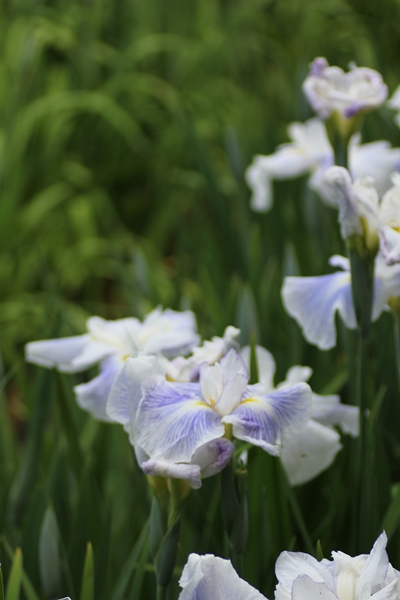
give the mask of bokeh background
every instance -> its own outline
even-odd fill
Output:
[[[326,353],[306,344],[296,324],[285,313],[279,296],[283,277],[288,274],[317,275],[328,272],[327,258],[343,249],[333,213],[300,180],[276,183],[274,208],[266,215],[251,213],[244,173],[254,154],[268,154],[287,139],[287,124],[313,116],[300,88],[312,59],[319,55],[346,69],[350,61],[379,70],[392,93],[400,82],[400,3],[396,0],[157,0],[3,0],[0,7],[0,392],[0,556],[6,580],[10,571],[13,550],[21,545],[27,581],[23,594],[30,600],[67,594],[79,599],[87,541],[93,544],[96,600],[153,597],[153,579],[145,532],[150,499],[145,480],[136,466],[126,435],[118,428],[96,423],[76,407],[70,385],[81,381],[83,376],[65,377],[24,364],[23,345],[30,340],[83,333],[87,316],[95,314],[108,318],[142,317],[155,306],[194,310],[203,339],[220,334],[229,323],[241,328],[241,343],[248,343],[251,331],[275,355],[279,382],[292,364],[310,364],[314,370],[312,385],[316,392],[338,392],[348,400],[352,347],[339,323],[339,348]],[[298,490],[288,491],[272,459],[255,452],[250,458],[250,542],[245,564],[245,577],[271,598],[274,580],[273,565],[281,549],[315,550],[318,539],[327,557],[332,549],[347,549],[351,473],[345,470],[352,442],[348,442],[330,471]],[[380,465],[371,487],[376,495],[376,532],[390,519],[392,563],[400,567],[399,500],[387,517],[389,496],[396,497],[400,478],[399,396],[396,386],[390,315],[384,315],[373,331],[374,360],[370,370],[381,418],[373,453]],[[219,538],[219,487],[208,480],[201,491],[191,494],[182,540],[181,565],[191,550],[227,555],[227,541]],[[385,139],[399,147],[400,133],[390,109],[384,108],[366,118],[363,142]]]

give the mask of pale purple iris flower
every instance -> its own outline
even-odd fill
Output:
[[[56,367],[60,372],[74,373],[83,371],[100,363],[100,374],[87,383],[78,385],[74,388],[78,404],[99,420],[110,421],[105,409],[110,390],[124,364],[126,359],[134,353],[141,350],[151,354],[159,354],[171,358],[189,353],[199,342],[195,317],[191,311],[179,312],[168,309],[164,310],[157,308],[147,315],[143,322],[136,318],[128,318],[111,321],[98,317],[90,317],[87,322],[87,333],[82,335],[58,339],[37,341],[26,344],[26,361],[49,368]]]
[[[335,200],[332,196],[331,190],[324,178],[325,173],[328,168],[334,165],[334,152],[327,136],[324,123],[316,118],[308,120],[304,123],[291,123],[288,128],[288,135],[291,141],[278,147],[275,153],[267,156],[256,155],[252,163],[247,169],[245,175],[248,185],[252,191],[251,208],[257,212],[266,212],[272,208],[273,200],[272,181],[290,179],[309,174],[308,186],[317,193],[326,204],[335,206]],[[350,141],[348,149],[349,169],[354,179],[368,175],[374,178],[376,188],[381,195],[387,191],[391,184],[390,176],[392,172],[400,169],[400,148],[391,148],[390,143],[386,141],[378,141],[362,145],[360,134],[354,134]]]
[[[310,64],[310,72],[303,84],[303,91],[314,111],[323,119],[327,119],[333,113],[338,113],[342,118],[350,119],[360,113],[370,111],[382,105],[387,98],[388,90],[379,73],[372,69],[364,67],[358,67],[351,63],[349,73],[336,66],[330,66],[325,58],[319,57]]]
[[[311,390],[305,382],[266,394],[261,385],[248,385],[248,371],[244,359],[232,348],[220,362],[210,366],[207,362],[201,363],[199,383],[184,383],[167,381],[163,364],[154,357],[140,355],[127,360],[110,394],[107,411],[110,418],[124,425],[134,446],[139,463],[146,474],[188,479],[193,487],[200,487],[201,479],[222,470],[229,460],[234,448],[231,439],[236,438],[260,447],[272,455],[277,456],[283,443],[308,421],[311,407]]]
[[[357,407],[342,405],[338,395],[319,395],[313,392],[310,418],[307,423],[288,439],[281,449],[280,459],[289,481],[290,485],[299,485],[310,481],[330,466],[341,448],[340,436],[333,426],[339,426],[343,432],[354,436],[358,436],[359,424],[359,411]],[[286,375],[285,380],[275,387],[273,381],[276,368],[274,359],[270,352],[263,347],[257,346],[256,353],[259,377],[259,381],[266,393],[302,382],[308,382],[312,374],[312,368],[305,366],[294,366],[289,369]],[[250,348],[246,347],[241,350],[241,354],[248,366],[250,361]]]
[[[286,310],[299,324],[307,341],[318,346],[322,350],[333,348],[336,344],[336,338],[335,315],[337,311],[348,329],[356,329],[356,319],[352,299],[350,266],[347,258],[335,255],[328,262],[333,266],[342,269],[332,274],[313,277],[286,277],[282,289],[282,299]],[[400,265],[387,266],[383,257],[379,253],[375,262],[374,285],[374,300],[371,320],[375,322],[386,307],[390,297],[400,297]]]

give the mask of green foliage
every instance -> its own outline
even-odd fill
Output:
[[[266,154],[287,140],[286,124],[312,115],[300,89],[310,61],[318,54],[345,68],[349,61],[379,69],[392,92],[398,83],[398,42],[400,31],[400,4],[395,0],[324,0],[186,0],[136,0],[6,0],[0,8],[0,476],[0,556],[7,600],[38,600],[69,595],[73,600],[120,600],[156,597],[148,537],[151,493],[122,428],[94,421],[76,406],[71,385],[84,381],[81,375],[62,375],[23,364],[23,346],[27,341],[82,333],[88,315],[116,318],[132,315],[141,317],[157,304],[195,310],[203,338],[221,334],[229,323],[242,328],[241,343],[248,344],[252,335],[276,356],[278,382],[291,364],[310,364],[313,368],[312,389],[322,393],[340,393],[346,403],[351,392],[352,340],[340,329],[338,348],[324,353],[306,344],[295,322],[285,314],[279,295],[284,274],[318,275],[326,272],[328,256],[343,251],[336,224],[336,215],[298,181],[274,184],[275,205],[268,215],[251,214],[243,172],[255,153]],[[301,550],[327,557],[333,549],[351,552],[351,496],[354,489],[354,440],[344,438],[344,448],[328,471],[300,488],[290,489],[278,462],[255,448],[249,450],[248,477],[249,535],[242,575],[271,598],[274,584],[273,566],[280,550]],[[397,425],[400,417],[389,315],[384,315],[372,328],[371,367],[366,388],[374,407],[370,431],[371,501],[376,508],[370,527],[373,537],[387,527],[391,563],[400,566],[400,437]],[[205,481],[184,503],[178,561],[180,569],[191,551],[229,556],[228,541],[223,537],[219,482],[216,476]],[[400,136],[388,109],[366,117],[364,141],[385,138],[399,146]],[[179,595],[176,576],[170,597]]]

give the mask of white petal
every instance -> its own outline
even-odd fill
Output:
[[[220,438],[207,443],[196,450],[191,460],[191,464],[197,464],[201,469],[201,474],[203,478],[212,476],[222,471],[229,461],[234,451],[234,444],[225,438]]]
[[[203,342],[202,346],[194,348],[192,352],[194,362],[199,366],[202,362],[206,362],[211,365],[221,360],[232,348],[236,349],[238,345],[236,340],[240,333],[239,329],[229,325],[225,330],[222,338],[214,335],[211,340],[207,340]]]
[[[291,589],[294,581],[300,576],[307,575],[316,582],[325,583],[332,589],[334,585],[333,573],[326,566],[313,557],[305,553],[299,552],[290,552],[284,551],[279,556],[276,562],[275,570],[276,576],[280,584],[286,588]]]
[[[283,302],[288,313],[295,318],[302,329],[304,335],[309,342],[315,344],[322,349],[330,349],[336,345],[335,313],[337,309],[348,328],[356,328],[356,322],[352,299],[350,274],[345,272],[338,272],[333,274],[317,277],[286,277],[282,290]]]
[[[175,463],[161,459],[150,459],[140,465],[145,475],[155,476],[159,476],[167,478],[181,479],[185,479],[189,481],[192,488],[198,490],[201,486],[201,471],[199,466],[195,464]]]
[[[28,343],[25,348],[26,360],[32,363],[49,368],[57,367],[60,371],[73,373],[85,369],[72,364],[73,359],[77,357],[83,350],[88,341],[88,335],[84,335],[76,336],[58,339],[37,341]]]
[[[370,176],[374,178],[376,188],[380,196],[384,194],[389,188],[391,184],[391,176],[392,172],[399,169],[400,165],[400,148],[391,148],[390,143],[386,141],[378,141],[360,145],[360,134],[355,134],[352,138],[349,144],[349,169],[354,180],[366,176]]]
[[[325,583],[318,583],[316,582],[306,575],[300,576],[294,581],[292,591],[292,600],[338,600],[336,595],[328,587]]]
[[[386,550],[387,541],[387,536],[384,531],[376,540],[370,553],[367,557],[363,566],[362,572],[360,576],[359,587],[362,588],[367,582],[373,588],[384,583],[385,581],[389,564],[388,556]]]
[[[258,369],[259,381],[263,386],[266,392],[272,391],[274,387],[274,377],[276,370],[276,366],[275,361],[271,353],[266,349],[257,345],[256,348],[256,354]],[[246,346],[241,349],[240,353],[245,362],[248,369],[250,369],[250,346]]]
[[[149,356],[142,352],[135,356],[127,359],[114,384],[109,395],[106,410],[110,419],[124,425],[129,425],[134,418],[140,401],[143,396],[142,384],[149,378],[164,374],[164,365],[156,356]]]
[[[210,555],[200,556],[196,554],[191,554],[184,568],[179,583],[183,589],[178,600],[265,600],[264,596],[246,582],[239,577],[229,561]]]
[[[337,453],[341,449],[340,438],[337,432],[314,421],[310,420],[304,428],[288,440],[281,450],[281,461],[289,481],[290,485],[299,485],[312,479],[322,472],[332,464]]]
[[[280,388],[296,384],[302,382],[307,382],[310,378],[313,372],[311,368],[307,366],[297,366],[297,365],[290,368],[286,374],[285,381],[277,386]]]
[[[268,157],[259,156],[254,157],[253,162],[247,169],[245,173],[245,178],[248,185],[252,191],[251,204],[252,209],[257,212],[266,212],[270,210],[272,206],[272,192],[271,179],[267,169],[264,166],[264,159]]]
[[[400,233],[391,227],[385,225],[380,228],[379,232],[380,238],[380,249],[383,256],[385,257],[387,265],[392,265],[400,262]]]
[[[252,397],[252,391],[258,386],[248,386],[244,399],[231,415],[223,417],[222,422],[232,424],[234,437],[261,447],[270,454],[279,455],[279,445],[285,441],[287,437],[306,423],[309,417],[312,399],[310,387],[303,382],[295,386],[272,392],[267,395]]]
[[[144,385],[145,393],[141,401],[135,417],[136,436],[135,441],[148,453],[151,458],[163,458],[173,462],[190,462],[194,453],[199,447],[208,442],[223,436],[225,431],[220,417],[202,398],[199,384],[191,383],[173,383],[162,381],[160,376],[154,383]]]
[[[223,385],[222,392],[219,397],[215,406],[215,410],[221,415],[227,415],[231,413],[241,401],[243,393],[247,387],[248,379],[248,370],[242,357],[232,348],[222,359],[220,363],[223,376]]]
[[[323,425],[339,425],[344,432],[356,437],[359,435],[359,411],[358,407],[340,404],[340,397],[336,395],[321,396],[313,393],[313,405],[311,418],[317,421]]]
[[[112,420],[106,412],[107,401],[112,387],[116,379],[124,364],[124,363],[118,356],[111,356],[104,359],[100,366],[100,374],[96,377],[87,383],[78,385],[73,388],[75,392],[79,406],[91,413],[94,418],[106,422],[111,422]]]
[[[180,355],[185,355],[199,343],[199,337],[196,331],[197,328],[195,316],[191,311],[180,312],[169,309],[164,310],[156,309],[146,316],[138,334],[138,342],[141,348],[150,353],[160,353],[170,358]]]

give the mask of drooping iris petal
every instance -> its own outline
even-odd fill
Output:
[[[272,455],[279,455],[279,444],[292,434],[293,430],[300,428],[306,423],[309,417],[312,402],[311,391],[308,385],[303,382],[295,386],[272,392],[267,395],[251,397],[253,386],[248,386],[244,399],[231,415],[223,417],[222,422],[232,424],[234,437],[253,444],[259,446]]]
[[[326,469],[334,460],[337,453],[342,447],[340,443],[340,436],[336,431],[314,421],[310,420],[304,428],[290,438],[286,444],[281,448],[281,461],[289,481],[290,485],[299,485],[311,480]]]
[[[100,366],[100,374],[89,382],[75,386],[74,389],[79,406],[85,410],[89,411],[96,419],[108,422],[112,421],[106,410],[107,401],[112,387],[123,365],[123,361],[117,356],[105,357]]]
[[[335,346],[336,342],[335,314],[337,310],[348,328],[356,328],[356,322],[352,299],[350,274],[346,272],[338,272],[333,274],[316,277],[286,277],[282,290],[282,299],[288,313],[295,318],[302,329],[307,340],[322,349],[329,349]]]
[[[212,440],[223,436],[224,430],[220,416],[202,399],[199,385],[194,383],[179,384],[161,381],[144,389],[144,396],[137,411],[135,419],[135,427],[137,434],[135,441],[153,458],[161,457],[176,462],[189,462],[197,449],[204,444]]]
[[[141,467],[144,473],[148,475],[157,477],[158,476],[166,478],[185,479],[189,481],[192,488],[198,490],[201,486],[201,470],[199,465],[186,463],[174,463],[161,458],[156,459],[150,459],[142,463]]]
[[[80,366],[76,366],[72,364],[73,359],[77,357],[83,350],[88,341],[89,335],[84,335],[74,336],[62,339],[56,339],[37,341],[31,342],[27,344],[25,349],[27,362],[29,362],[49,368],[56,367],[63,372],[72,373],[80,371]]]
[[[179,583],[183,589],[178,600],[266,600],[264,596],[237,575],[230,561],[219,558],[212,555],[208,555],[200,556],[196,554],[191,554],[184,568]]]

